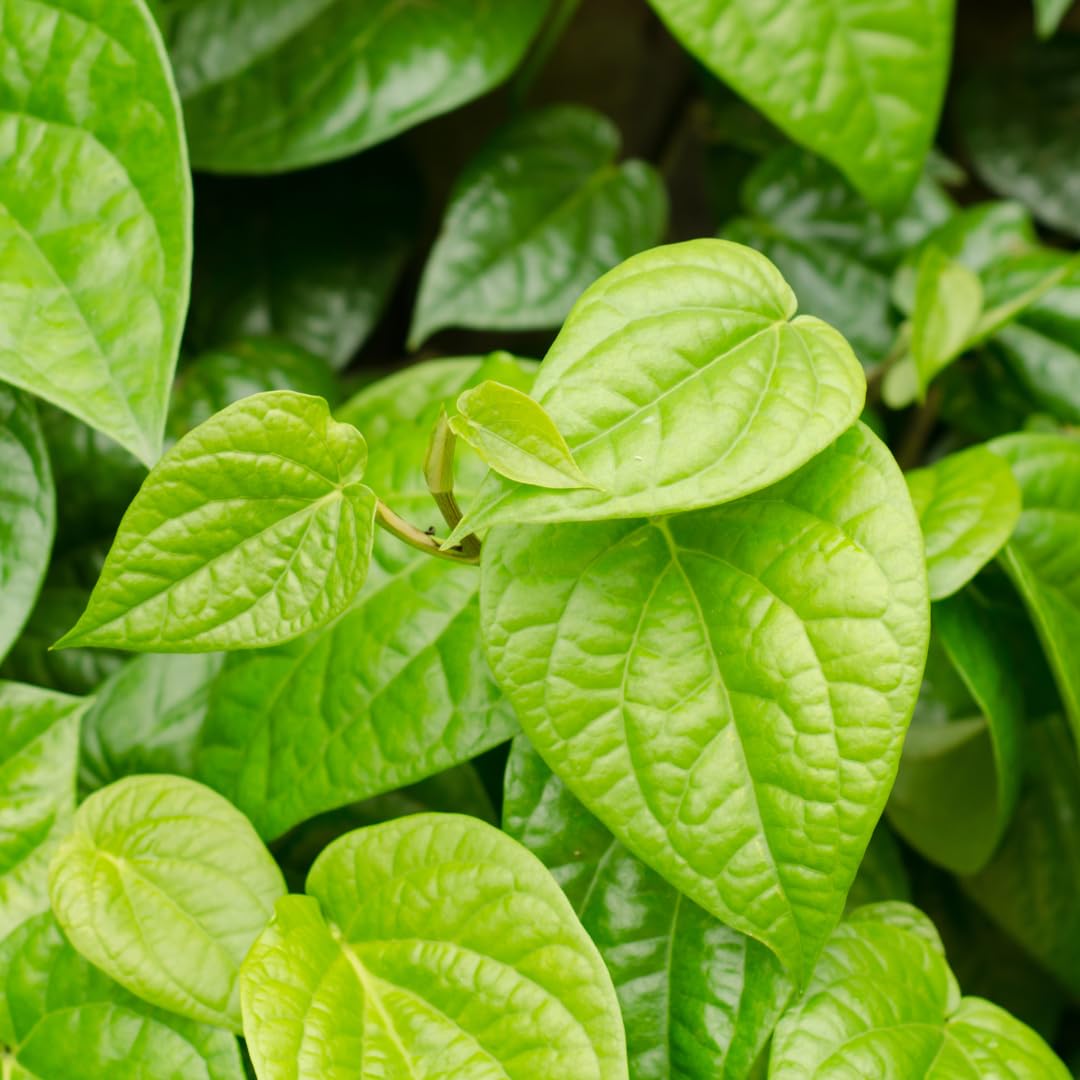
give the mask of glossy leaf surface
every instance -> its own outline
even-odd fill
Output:
[[[899,472],[885,448],[858,425],[801,470],[764,492],[715,509],[673,518],[493,531],[485,541],[481,616],[492,666],[533,745],[581,801],[632,851],[713,915],[770,945],[799,981],[808,977],[818,951],[835,924],[892,781],[919,683],[928,633],[926,585],[916,521]]]
[[[224,799],[198,783],[175,776],[128,777],[93,794],[78,808],[73,829],[53,857],[49,886],[52,908],[66,936],[84,957],[138,997],[183,1016],[240,1031],[239,965],[272,914],[274,903],[285,891],[280,871],[246,819]]]
[[[503,833],[477,820],[459,816],[422,814],[350,833],[327,848],[308,875],[308,897],[288,897],[278,903],[274,921],[257,941],[242,969],[245,1034],[260,1080],[323,1080],[328,1076],[361,1076],[373,1069],[436,1080],[573,1077],[577,1080],[618,1080],[627,1077],[623,1027],[611,981],[601,959],[555,881],[535,857]]]
[[[17,0],[9,6],[0,31],[0,43],[8,60],[0,77],[0,130],[5,148],[0,193],[0,322],[6,329],[0,349],[0,377],[57,404],[118,441],[149,465],[159,456],[169,390],[187,304],[191,254],[191,183],[175,88],[157,30],[141,0]]]
[[[414,348],[443,326],[519,329],[544,328],[561,324],[581,292],[604,272],[661,239],[667,218],[667,199],[662,180],[651,166],[639,160],[616,164],[620,139],[617,128],[601,115],[576,106],[557,106],[525,115],[508,125],[471,161],[454,188],[441,232],[424,271],[410,338]]]
[[[249,397],[227,408],[183,438],[151,473],[125,515],[87,609],[61,645],[105,645],[134,650],[183,652],[260,646],[288,640],[335,617],[348,606],[366,577],[374,529],[375,495],[361,482],[367,457],[365,439],[351,426],[334,422],[324,400],[281,390]]]
[[[726,927],[685,897],[627,851],[546,766],[522,735],[516,738],[507,769],[503,828],[533,851],[553,873],[600,952],[614,981],[626,1027],[631,1080],[735,1080],[749,1075],[793,989],[774,955],[758,942]]]
[[[658,248],[629,259],[589,288],[576,305],[542,365],[533,393],[563,434],[580,468],[601,490],[548,493],[490,476],[457,534],[503,522],[579,521],[678,512],[728,501],[782,478],[825,447],[856,420],[865,398],[865,377],[851,349],[835,330],[813,317],[793,317],[797,300],[772,264],[751,249],[722,240],[699,240]],[[693,429],[693,440],[672,434]]]
[[[870,201],[894,210],[902,206],[914,187],[934,135],[948,72],[952,38],[953,5],[951,0],[890,0],[884,3],[861,0],[796,0],[764,7],[745,0],[649,0],[675,35],[695,56],[795,140],[835,163]]]

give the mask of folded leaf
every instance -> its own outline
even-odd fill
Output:
[[[427,1080],[512,1076],[517,1080],[625,1080],[627,1074],[623,1027],[611,981],[601,959],[554,879],[534,856],[495,828],[464,816],[423,814],[352,832],[324,850],[308,877],[308,897],[289,896],[278,903],[275,918],[253,947],[241,970],[245,1036],[260,1080],[321,1080],[330,1075],[424,1076]]]
[[[92,794],[76,812],[73,831],[51,860],[49,889],[53,910],[66,936],[84,957],[138,997],[185,1017],[240,1031],[239,965],[285,891],[282,874],[245,817],[219,795],[192,781],[172,776],[129,777]]]
[[[125,515],[84,615],[57,645],[102,645],[142,651],[189,652],[268,645],[294,638],[334,618],[348,607],[366,577],[372,546],[376,497],[361,481],[367,457],[365,440],[353,426],[334,422],[324,400],[280,390],[245,398],[219,413],[179,441],[150,474]]]

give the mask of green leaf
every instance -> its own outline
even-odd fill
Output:
[[[973,335],[973,341],[980,342],[1003,330],[1046,295],[1068,280],[1073,271],[1080,270],[1080,254],[1059,260],[1054,257],[1061,254],[1053,249],[1036,249],[991,265],[984,276],[984,309]],[[1030,268],[1048,256],[1054,261],[1043,274],[1030,281]],[[1020,264],[1020,274],[1016,273],[1014,264]],[[1023,283],[1018,287],[1018,277]]]
[[[272,839],[315,814],[407,785],[469,759],[514,735],[518,725],[484,662],[477,598],[479,575],[475,568],[434,559],[405,545],[381,529],[376,533],[370,577],[350,610],[335,623],[284,646],[231,655],[214,688],[197,765],[197,777],[224,793],[250,816],[262,835]],[[491,378],[528,388],[533,367],[499,354],[492,357],[440,360],[418,365],[368,387],[337,412],[340,418],[366,431],[372,444],[365,477],[389,505],[421,528],[440,524],[435,502],[424,488],[420,468],[432,426],[444,404],[452,404],[462,390]],[[486,469],[464,445],[457,456],[457,493],[466,500],[474,494]]]
[[[347,156],[474,98],[501,82],[517,65],[547,11],[547,0],[518,0],[514,4],[477,5],[474,0],[443,0],[422,15],[395,0],[370,0],[360,5],[344,0],[241,0],[223,11],[215,0],[156,0],[184,106],[184,113],[194,166],[212,171],[250,173],[283,171]]]
[[[391,296],[410,253],[424,197],[413,164],[393,145],[332,166],[262,180],[201,177],[196,203],[194,280],[187,333],[199,349],[211,349],[242,336],[269,334],[284,338],[331,362],[335,368],[344,367],[370,335]]]
[[[456,405],[458,412],[448,420],[452,431],[469,445],[497,474],[520,483],[551,489],[570,489],[593,486],[577,465],[562,435],[542,407],[523,391],[489,380],[459,395]]]
[[[1036,1033],[992,1003],[976,998],[960,998],[933,925],[917,910],[898,903],[859,908],[832,936],[803,998],[782,1018],[774,1036],[768,1076],[784,1080],[830,1076],[917,1076],[932,1080],[979,1080],[991,1076],[1022,1076],[1067,1080],[1068,1074],[1060,1060]]]
[[[612,985],[601,958],[551,875],[529,851],[489,825],[463,816],[422,814],[354,832],[333,843],[318,859],[308,879],[308,897],[289,896],[278,903],[274,920],[254,945],[241,974],[245,1036],[260,1080],[323,1080],[328,1076],[362,1076],[374,1069],[388,1075],[442,1078],[512,1076],[521,1080],[625,1080],[627,1073],[623,1027]]]
[[[172,776],[128,777],[91,795],[76,811],[73,830],[52,858],[49,887],[53,910],[67,937],[83,956],[131,992],[151,1003],[193,1019],[240,1031],[239,965],[285,890],[280,871],[245,817],[216,793],[192,781]]]
[[[0,682],[0,938],[5,936],[24,919],[48,908],[47,872],[52,853],[69,826],[74,807],[80,717],[88,704],[78,699],[15,683]]]
[[[1080,45],[1074,35],[1023,50],[1011,58],[975,73],[961,86],[957,101],[957,120],[975,170],[991,190],[1022,202],[1038,220],[1070,236],[1080,238],[1080,146],[1075,136],[1076,111],[1080,102]]]
[[[630,1075],[635,1080],[672,1077],[681,1080],[741,1080],[748,1075],[794,989],[773,954],[758,942],[726,927],[685,897],[626,850],[547,767],[522,735],[515,740],[506,772],[504,829],[538,855],[559,881],[612,975],[626,1027]]]
[[[56,501],[48,454],[33,402],[29,397],[0,384],[0,474],[3,478],[0,502],[0,661],[5,656],[21,632],[33,608],[47,568],[55,529]]]
[[[189,652],[268,645],[292,639],[336,617],[349,605],[367,575],[377,498],[361,481],[367,456],[364,438],[350,425],[335,423],[324,400],[279,390],[246,398],[222,411],[179,441],[152,471],[124,517],[85,613],[58,645],[103,645],[141,651]]]
[[[1080,640],[1080,545],[1075,540],[1080,531],[1080,440],[1061,435],[1014,435],[999,439],[987,445],[1008,462],[1021,489],[1023,508],[1016,528],[1000,559],[1025,602],[1040,637],[1074,731],[1080,735],[1080,671],[1075,662],[1075,643]]]
[[[887,809],[890,823],[907,842],[928,859],[958,874],[971,874],[988,863],[1014,811],[1020,782],[1020,747],[1024,709],[1020,687],[1009,675],[1013,660],[1008,643],[975,593],[965,592],[933,606],[934,634],[923,689],[905,744],[900,767]]]
[[[973,447],[941,459],[931,466],[909,472],[905,476],[924,537],[931,599],[940,600],[958,591],[998,552],[1012,534],[1020,515],[1020,492],[1011,471],[999,456],[981,447]]]
[[[911,888],[900,847],[886,824],[883,820],[875,829],[847,897],[845,913],[849,914],[855,908],[884,901],[909,901],[911,897]]]
[[[842,336],[818,319],[794,315],[796,299],[771,262],[750,249],[721,240],[700,240],[658,248],[629,259],[589,288],[577,303],[541,367],[533,394],[557,425],[582,471],[602,490],[544,492],[492,475],[454,536],[502,522],[582,521],[684,511],[726,502],[775,482],[813,457],[856,420],[865,399],[865,381],[861,367]],[[693,430],[692,440],[676,434]]]
[[[79,781],[86,791],[94,791],[124,777],[144,773],[171,773],[189,776],[193,773],[196,749],[201,736],[211,684],[224,660],[220,654],[173,655],[147,655],[135,657],[102,684],[82,722]]]
[[[1036,30],[1040,38],[1049,38],[1055,33],[1062,19],[1072,5],[1074,0],[1034,0]]]
[[[649,0],[671,31],[691,53],[795,140],[835,163],[872,203],[894,210],[902,206],[915,186],[934,135],[947,79],[952,40],[953,4],[950,0],[903,1],[886,5],[850,0],[797,0],[765,11],[745,0]]]
[[[169,390],[187,305],[191,255],[191,183],[176,92],[158,32],[141,0],[84,0],[77,4],[55,0],[12,0],[0,30],[0,45],[9,59],[0,86],[0,130],[7,150],[0,185],[0,322],[6,329],[0,352],[0,378],[53,402],[112,437],[149,465],[159,456]]]
[[[49,913],[25,922],[0,945],[0,1042],[6,1047],[5,1065],[14,1068],[13,1080],[187,1080],[243,1080],[244,1073],[236,1038],[223,1030],[195,1023],[147,1004],[120,987],[73,950]]]
[[[922,671],[929,621],[917,523],[895,462],[875,437],[859,424],[791,477],[759,494],[722,507],[667,519],[494,530],[485,541],[481,614],[491,664],[532,743],[570,789],[630,850],[713,915],[771,947],[803,983],[836,921],[891,785]]]
[[[602,115],[577,106],[557,106],[521,116],[502,129],[469,164],[455,185],[438,240],[425,269],[409,339],[414,349],[441,327],[460,326],[497,329],[541,329],[560,325],[585,287],[623,260],[659,242],[665,229],[668,202],[662,179],[651,166],[639,160],[616,164],[620,140],[618,129]]]

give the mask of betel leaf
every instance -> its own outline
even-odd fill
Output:
[[[928,859],[956,873],[973,873],[987,863],[999,842],[1015,807],[1020,781],[1020,752],[1024,706],[1019,684],[1007,675],[1014,661],[1009,644],[976,593],[967,591],[934,605],[932,642],[923,687],[908,734],[896,781],[887,808],[890,823],[909,844]]]
[[[0,78],[0,131],[5,148],[0,188],[0,323],[6,328],[0,351],[0,378],[48,399],[116,440],[149,465],[160,452],[168,395],[187,304],[191,254],[191,186],[178,103],[159,34],[141,0],[13,0],[0,27],[0,43],[9,59]]]
[[[987,445],[1009,463],[1022,492],[1022,512],[1014,533],[1001,554],[1003,564],[1023,598],[1040,637],[1074,731],[1080,734],[1080,671],[1075,662],[1075,643],[1080,640],[1080,546],[1075,539],[1080,533],[1080,439],[1062,435],[1007,435]]]
[[[348,606],[366,577],[372,544],[376,497],[361,481],[367,457],[365,440],[353,426],[334,422],[323,399],[278,390],[246,398],[220,412],[179,441],[150,474],[125,515],[84,614],[58,645],[102,645],[140,651],[183,652],[262,646],[288,640],[331,620]]]
[[[795,0],[765,11],[748,0],[649,0],[653,7],[687,49],[795,140],[835,163],[870,201],[890,210],[902,207],[915,185],[934,135],[947,79],[952,40],[953,0],[903,0],[885,5],[852,0]]]
[[[0,939],[24,919],[48,908],[47,873],[52,852],[69,826],[74,807],[80,717],[87,704],[79,699],[15,683],[0,682]]]
[[[76,952],[62,934],[53,916],[46,913],[27,921],[0,944],[0,1041],[11,1080],[188,1080],[245,1080],[236,1037],[223,1030],[194,1022],[149,1005],[120,987]]]
[[[564,439],[552,420],[538,403],[521,390],[490,380],[462,393],[456,401],[456,413],[448,419],[452,432],[463,440],[498,474],[520,483],[552,489],[570,489],[593,486],[577,465]]]
[[[458,815],[421,814],[349,833],[327,848],[310,872],[306,897],[291,896],[279,901],[274,920],[253,947],[241,970],[245,1037],[260,1080],[324,1080],[326,1076],[394,1075],[440,1080],[504,1076],[522,1080],[625,1080],[627,1073],[623,1026],[611,981],[601,959],[555,881],[535,856],[490,825]]]
[[[989,450],[977,446],[948,456],[927,467],[909,472],[905,477],[924,537],[931,600],[940,600],[958,591],[999,551],[1012,534],[1020,515],[1020,492],[1008,464]]]
[[[533,394],[557,425],[581,469],[599,489],[547,492],[490,475],[454,537],[501,522],[581,521],[683,511],[723,503],[779,480],[818,453],[856,420],[865,399],[865,379],[857,359],[841,335],[815,317],[793,317],[797,300],[772,263],[751,249],[722,240],[698,240],[657,248],[631,258],[590,287],[576,305],[540,368]],[[692,440],[678,435],[693,430]]]
[[[502,81],[515,68],[546,13],[548,0],[519,0],[512,4],[476,4],[474,0],[443,0],[421,12],[396,0],[288,0],[241,0],[224,9],[213,0],[156,0],[182,100],[193,162],[199,168],[220,172],[258,173],[287,170],[347,156],[476,97]]]
[[[559,326],[582,291],[606,270],[662,239],[667,215],[667,200],[663,182],[652,166],[638,160],[617,164],[620,133],[606,117],[577,106],[558,106],[520,116],[497,134],[468,165],[454,188],[442,228],[424,272],[409,338],[414,348],[445,325],[518,330]]]
[[[835,924],[891,785],[922,672],[930,619],[918,528],[900,472],[884,446],[859,424],[792,476],[764,491],[725,506],[670,518],[493,530],[484,543],[481,613],[489,659],[531,742],[571,790],[628,848],[711,914],[772,947],[799,982],[805,982],[821,946]]]
[[[407,785],[469,759],[512,736],[518,730],[512,709],[502,698],[483,657],[477,599],[479,576],[475,568],[432,559],[379,529],[375,539],[370,577],[350,610],[335,623],[282,646],[230,655],[213,689],[197,765],[197,776],[235,801],[265,837],[275,837],[313,815]],[[441,525],[436,505],[424,485],[421,468],[429,435],[443,405],[451,405],[463,389],[490,378],[528,388],[534,366],[497,353],[494,357],[438,360],[413,367],[369,386],[338,411],[340,419],[366,431],[372,445],[365,477],[392,508],[421,528]],[[466,446],[458,446],[456,491],[463,500],[473,495],[486,469]]]
[[[933,924],[915,909],[902,904],[880,904],[857,909],[832,935],[803,998],[783,1017],[775,1032],[768,1075],[779,1080],[801,1080],[829,1076],[917,1076],[932,1080],[979,1080],[991,1076],[1024,1076],[1068,1080],[1066,1068],[1036,1032],[986,1000],[960,996]]]
[[[1075,0],[1033,0],[1035,12],[1035,20],[1036,30],[1040,38],[1049,38],[1055,33],[1062,19],[1072,5]]]
[[[150,654],[135,657],[101,685],[82,722],[79,777],[81,787],[90,792],[131,774],[170,773],[191,776],[206,711],[211,682],[221,668],[223,656],[213,653],[189,655]]]
[[[49,889],[53,910],[66,936],[84,957],[137,996],[179,1015],[240,1031],[239,964],[270,917],[275,902],[285,891],[280,871],[246,819],[222,797],[194,781],[172,776],[127,777],[91,795],[76,811],[73,830],[56,852],[51,863]]]
[[[48,454],[33,402],[28,396],[0,384],[0,475],[4,479],[0,502],[0,661],[4,657],[22,630],[33,608],[48,565],[56,518],[55,495]]]
[[[506,773],[504,829],[535,853],[555,875],[601,955],[614,982],[626,1028],[630,1080],[744,1080],[749,1074],[794,989],[773,954],[758,942],[728,928],[685,897],[626,850],[599,821],[587,812],[521,735],[514,742]]]
[[[909,901],[911,897],[911,886],[899,844],[885,822],[881,821],[874,831],[847,898],[846,905],[847,913],[862,905],[886,901]]]

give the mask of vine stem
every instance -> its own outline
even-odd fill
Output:
[[[385,530],[410,546],[433,556],[455,562],[476,565],[479,561],[479,548],[475,552],[466,550],[465,544],[445,550],[441,546],[442,541],[437,537],[416,527],[402,518],[381,500],[376,501],[376,523]]]
[[[544,67],[580,5],[581,0],[561,0],[541,31],[530,54],[520,69],[513,83],[511,95],[515,108],[521,108],[536,79]]]

